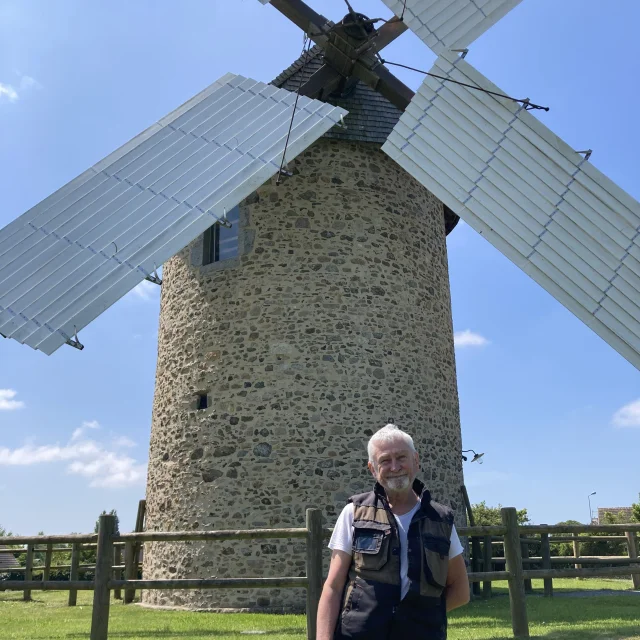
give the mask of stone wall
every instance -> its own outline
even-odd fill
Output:
[[[194,243],[165,265],[147,492],[147,528],[153,530],[212,529],[304,526],[306,507],[320,507],[330,527],[349,495],[371,488],[371,478],[366,469],[366,442],[372,433],[391,419],[413,435],[422,463],[422,475],[437,500],[453,505],[462,524],[460,429],[444,225],[442,205],[374,145],[321,139],[289,166],[296,174],[277,187],[272,179],[241,205],[240,256],[227,264],[201,267],[201,242]],[[145,578],[288,576],[304,575],[304,544],[300,541],[242,541],[147,545],[143,562]],[[146,604],[200,608],[261,608],[274,610],[302,608],[305,596],[302,590],[145,592]],[[208,394],[209,408],[197,411],[197,394]]]

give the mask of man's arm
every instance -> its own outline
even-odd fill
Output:
[[[468,603],[470,598],[469,585],[464,556],[461,554],[450,559],[445,593],[446,597],[446,610],[450,611]]]
[[[328,576],[324,584],[318,607],[317,630],[317,640],[332,640],[334,633],[340,609],[342,595],[352,558],[350,554],[336,549],[332,553]]]

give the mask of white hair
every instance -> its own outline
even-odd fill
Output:
[[[398,440],[402,440],[410,449],[411,451],[415,452],[415,448],[412,437],[407,433],[399,429],[395,424],[389,423],[377,431],[369,440],[367,449],[369,461],[373,462],[373,453],[375,444],[379,442],[389,442]]]

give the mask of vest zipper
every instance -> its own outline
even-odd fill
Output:
[[[398,585],[400,598],[399,599],[399,603],[402,598],[402,576],[401,572],[402,554],[401,542],[395,517],[389,506],[388,501],[386,499],[382,499],[383,505],[387,514],[392,531],[398,544],[399,557],[398,566],[398,576],[399,580]],[[392,606],[392,615],[395,615],[398,606]],[[393,549],[390,550],[393,556]],[[408,554],[407,559],[408,561]]]

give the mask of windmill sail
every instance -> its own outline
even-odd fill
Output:
[[[402,17],[407,26],[430,48],[438,55],[449,49],[461,49],[466,47],[480,36],[523,0],[384,0],[383,1],[398,17]]]
[[[589,163],[517,103],[428,76],[382,149],[463,219],[640,370],[640,204]],[[457,55],[447,51],[436,62],[431,72],[500,93],[504,93]]]
[[[288,91],[229,73],[196,96],[5,227],[0,232],[0,333],[50,355],[162,264],[188,244],[279,171],[296,96]],[[292,159],[340,121],[346,110],[300,96],[287,149],[287,159]]]

